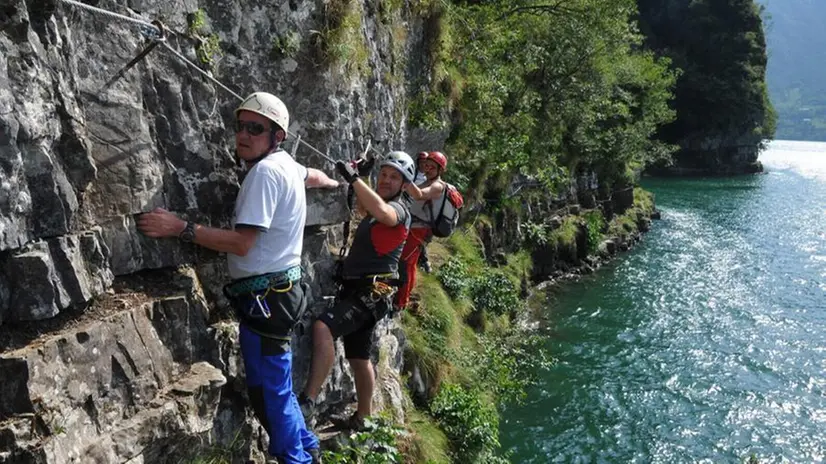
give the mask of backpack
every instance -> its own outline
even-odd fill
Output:
[[[462,195],[454,185],[445,182],[445,188],[442,205],[439,211],[435,216],[431,213],[431,227],[433,235],[437,237],[447,237],[451,235],[458,225],[459,211],[463,206],[464,202]]]

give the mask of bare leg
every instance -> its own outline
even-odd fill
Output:
[[[375,381],[373,367],[370,360],[356,359],[348,359],[354,375],[358,404],[358,416],[363,419],[372,415],[372,399]]]
[[[324,383],[332,368],[335,355],[334,341],[330,331],[326,324],[320,321],[315,321],[313,325],[313,352],[310,373],[304,392],[307,396],[313,400],[317,398]]]

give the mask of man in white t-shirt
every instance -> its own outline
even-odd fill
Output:
[[[306,215],[305,187],[335,188],[340,184],[319,170],[303,167],[279,147],[289,128],[289,114],[283,102],[272,94],[257,92],[246,98],[236,111],[236,153],[248,168],[236,200],[233,230],[218,229],[184,221],[160,207],[140,216],[137,227],[149,237],[175,237],[227,254],[229,272],[232,282],[223,288],[239,319],[239,339],[246,372],[248,391],[252,409],[270,436],[269,453],[277,463],[319,463],[319,441],[307,428],[292,389],[290,342],[293,328],[306,308],[305,289],[301,282],[300,264]]]

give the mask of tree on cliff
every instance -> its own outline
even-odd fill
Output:
[[[454,180],[489,198],[501,196],[515,175],[529,175],[546,186],[542,194],[561,192],[578,172],[598,171],[606,185],[630,182],[632,171],[671,153],[670,146],[652,138],[658,127],[674,118],[668,104],[675,78],[667,58],[657,58],[642,48],[642,38],[633,19],[636,14],[635,0],[571,0],[567,1],[501,0],[480,2],[460,1],[436,9],[436,20],[431,21],[431,60],[433,80],[431,92],[419,94],[411,108],[412,125],[441,124],[435,113],[449,107],[453,124],[447,147],[460,168],[451,170]]]
[[[663,56],[668,56],[681,73],[676,86],[674,107],[677,113],[677,119],[658,132],[662,140],[682,147],[676,158],[678,166],[716,172],[723,170],[746,170],[756,159],[758,148],[762,142],[774,136],[776,117],[769,99],[765,80],[767,60],[766,45],[761,16],[761,8],[752,0],[638,0],[641,29],[646,36],[646,44]]]

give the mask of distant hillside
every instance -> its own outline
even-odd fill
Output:
[[[826,141],[826,0],[759,0],[767,8],[765,17],[769,53],[768,74],[768,83],[771,97],[779,116],[776,137],[781,139]]]

